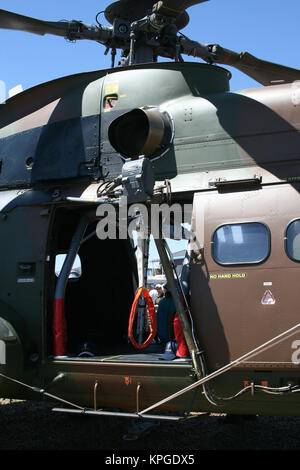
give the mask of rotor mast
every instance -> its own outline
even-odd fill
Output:
[[[189,23],[189,16],[185,10],[194,5],[202,3],[209,0],[119,0],[108,6],[104,12],[105,17],[111,26],[102,25],[97,21],[98,25],[88,25],[76,20],[66,21],[46,21],[37,19],[0,9],[0,29],[7,29],[32,33],[42,36],[48,34],[64,37],[72,41],[87,39],[95,41],[105,46],[106,50],[105,54],[112,50],[112,66],[113,68],[117,49],[121,50],[122,58],[118,66],[126,66],[143,63],[155,62],[158,57],[165,57],[179,61],[183,61],[181,54],[200,58],[210,64],[223,64],[234,67],[252,78],[261,84],[266,86],[292,82],[300,79],[300,70],[273,63],[257,58],[246,52],[238,53],[215,44],[202,44],[186,37],[179,31]]]
[[[113,35],[115,39],[124,41],[123,58],[121,65],[131,65],[141,63],[147,63],[156,61],[158,55],[177,59],[179,54],[179,43],[177,48],[178,52],[176,54],[176,43],[180,41],[177,36],[178,31],[186,26],[189,21],[189,15],[183,10],[177,11],[174,16],[175,9],[165,8],[165,2],[150,0],[120,0],[108,6],[104,12],[106,20],[113,25]]]

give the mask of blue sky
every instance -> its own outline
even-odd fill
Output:
[[[205,43],[217,43],[236,52],[247,51],[259,58],[300,69],[299,29],[300,0],[227,0],[211,0],[202,4],[189,8],[190,24],[181,31],[192,39]],[[49,35],[41,36],[16,31],[0,30],[0,53],[1,59],[0,80],[5,82],[7,90],[21,84],[24,89],[59,77],[81,72],[106,68],[110,66],[110,56],[104,56],[105,48],[99,44],[88,41],[79,41],[73,44],[62,38]],[[95,17],[98,12],[104,10],[112,2],[106,1],[87,0],[83,2],[76,2],[69,0],[53,0],[44,3],[39,0],[1,0],[1,8],[37,18],[52,21],[77,19],[89,24],[95,23]],[[232,73],[231,90],[260,86],[254,80],[233,69],[228,68]],[[104,24],[108,24],[102,14],[99,19]],[[174,250],[181,248],[174,245]]]
[[[294,67],[299,69],[299,28],[300,0],[230,0],[211,0],[202,4],[189,8],[190,23],[182,32],[191,38],[204,43],[216,43],[238,52],[245,50],[260,58]],[[109,67],[110,63],[110,56],[104,56],[104,46],[90,41],[79,41],[75,44],[67,42],[64,38],[49,35],[41,36],[20,32],[0,30],[0,53],[1,57],[0,80],[4,81],[8,89],[21,83],[25,89],[42,82],[70,74]],[[95,17],[98,12],[103,10],[112,2],[108,0],[102,1],[90,0],[83,2],[76,2],[69,0],[53,0],[44,3],[39,0],[1,0],[1,8],[41,19],[53,21],[64,19],[78,19],[90,24],[95,22]],[[231,85],[232,90],[258,86],[255,81],[234,70]],[[99,19],[105,24],[107,24],[102,14]]]

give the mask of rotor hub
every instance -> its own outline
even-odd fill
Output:
[[[120,18],[128,20],[132,23],[144,17],[152,12],[153,6],[158,1],[154,0],[120,0],[113,3],[107,7],[104,14],[106,19],[110,24],[114,23],[115,19]],[[176,18],[175,23],[178,30],[180,30],[187,26],[189,22],[189,15],[185,11]]]

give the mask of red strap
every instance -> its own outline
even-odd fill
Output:
[[[62,356],[66,354],[67,330],[64,309],[64,299],[54,299],[53,323],[52,328],[53,332],[54,344],[54,356]]]
[[[184,336],[183,329],[181,324],[177,312],[176,314],[173,321],[174,334],[176,342],[178,346],[176,353],[177,358],[178,357],[190,357],[190,355],[188,347]]]
[[[140,349],[144,348],[150,344],[156,336],[157,330],[156,314],[152,299],[147,289],[140,287],[137,291],[135,298],[133,302],[129,319],[128,335],[132,344],[137,348]],[[133,335],[133,327],[137,311],[138,304],[140,297],[143,293],[145,299],[148,311],[147,313],[150,319],[150,333],[147,339],[144,343],[140,344],[137,343]]]

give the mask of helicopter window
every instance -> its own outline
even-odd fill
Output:
[[[75,280],[80,278],[82,273],[81,261],[79,255],[76,255],[76,257],[72,268],[69,277],[70,280]],[[55,265],[55,273],[57,277],[58,277],[61,271],[64,262],[67,255],[65,254],[59,254],[56,256]]]
[[[264,224],[255,222],[253,223],[233,224],[220,226],[214,233],[212,241],[212,254],[215,261],[220,264],[239,264],[258,263],[263,261],[268,257],[270,250],[270,235],[269,230]]]
[[[286,235],[286,250],[288,255],[292,260],[296,261],[300,261],[300,220],[293,220],[295,221],[291,222],[287,228]]]

